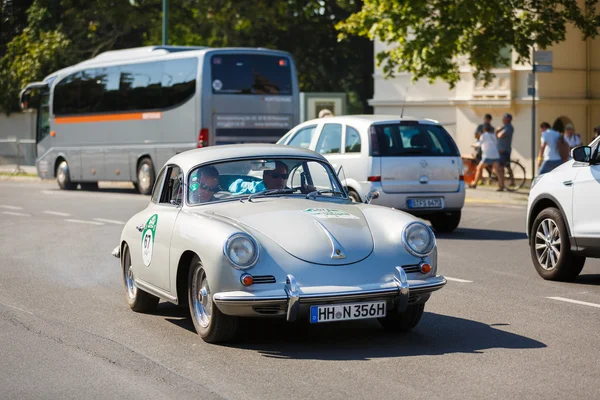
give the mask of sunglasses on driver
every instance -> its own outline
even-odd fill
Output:
[[[199,187],[204,190],[213,192],[217,192],[221,190],[220,186],[219,185],[213,186],[209,186],[202,182],[199,182]]]

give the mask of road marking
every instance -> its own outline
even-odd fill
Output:
[[[447,276],[444,276],[447,281],[451,281],[463,283],[473,283],[473,281],[456,278],[452,278]]]
[[[4,214],[16,216],[31,217],[31,215],[22,213],[15,212],[3,211],[1,212]]]
[[[0,205],[0,207],[13,210],[20,210],[24,209],[22,207],[6,205]]]
[[[65,217],[71,216],[69,215],[71,214],[67,213],[52,211],[43,211],[43,213],[53,215]]]
[[[95,218],[92,220],[97,221],[111,224],[124,225],[125,225],[125,222],[120,221],[116,220],[105,219],[99,218]]]
[[[545,298],[549,299],[566,302],[580,305],[584,305],[593,307],[600,308],[600,304],[598,304],[586,302],[559,297],[547,297]]]
[[[7,307],[21,311],[28,314],[33,315],[33,313],[18,307],[14,306],[4,303],[0,302],[0,304],[1,304]]]
[[[99,222],[82,220],[72,219],[65,219],[66,222],[76,223],[83,224],[100,225],[104,225],[103,223]]]

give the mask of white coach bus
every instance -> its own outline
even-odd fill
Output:
[[[53,73],[40,82],[31,83],[22,90],[20,101],[23,109],[37,108],[37,172],[41,178],[56,178],[61,189],[75,189],[78,185],[89,190],[96,188],[98,181],[132,181],[141,194],[151,193],[157,170],[174,154],[191,148],[225,144],[258,142],[274,143],[299,122],[299,90],[296,69],[291,55],[285,52],[258,48],[218,48],[163,46],[146,47],[105,52],[94,58]]]

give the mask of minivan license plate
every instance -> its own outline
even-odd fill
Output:
[[[442,198],[422,198],[420,199],[408,199],[408,208],[412,209],[421,208],[442,208]]]
[[[385,317],[386,315],[386,301],[378,301],[376,302],[369,302],[346,304],[315,306],[311,306],[310,311],[310,322],[313,323],[329,322]]]

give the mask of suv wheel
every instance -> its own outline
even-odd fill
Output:
[[[461,211],[453,211],[451,212],[441,212],[434,215],[430,220],[433,228],[436,232],[443,233],[449,233],[454,231],[458,226],[460,222],[461,218]]]
[[[546,280],[571,281],[577,277],[583,268],[585,261],[585,257],[579,256],[572,253],[568,232],[562,215],[558,209],[554,208],[546,208],[537,215],[532,226],[530,234],[530,251],[533,263],[539,275]]]

